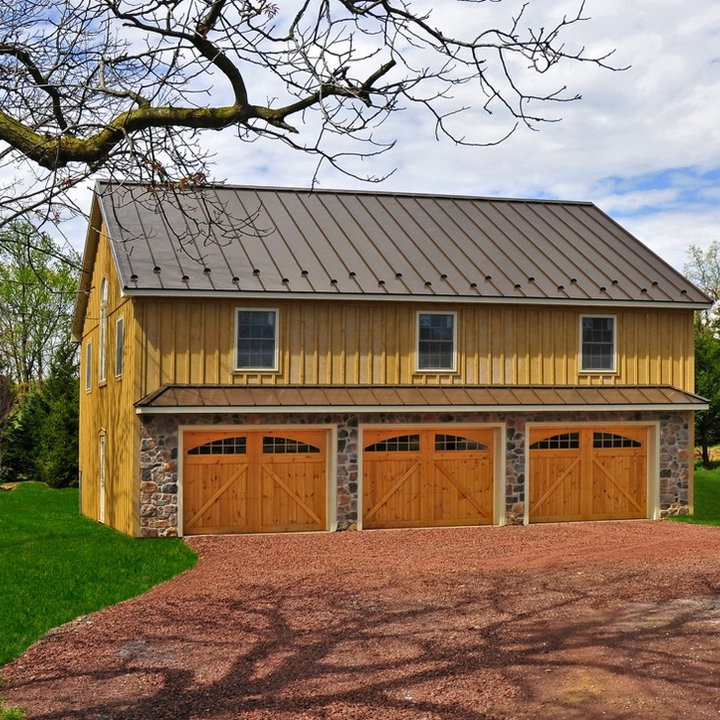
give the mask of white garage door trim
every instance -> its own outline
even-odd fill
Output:
[[[326,491],[326,506],[327,530],[333,531],[337,529],[337,489],[335,480],[337,475],[337,426],[328,424],[264,424],[260,425],[236,424],[187,424],[178,426],[177,493],[178,515],[177,524],[179,536],[185,536],[183,527],[184,515],[183,499],[184,463],[185,450],[184,443],[185,432],[204,431],[234,431],[245,432],[280,431],[284,430],[293,431],[303,431],[313,430],[326,431],[328,435],[327,446]]]
[[[644,427],[648,429],[647,438],[647,490],[646,517],[655,520],[660,518],[659,468],[660,462],[659,440],[660,434],[660,421],[618,421],[611,418],[587,422],[527,422],[525,428],[525,456],[524,479],[524,525],[530,525],[529,481],[530,477],[530,460],[529,441],[531,430],[539,428],[549,428],[558,427],[567,428],[571,426],[581,428],[585,428],[600,425],[611,425],[619,428],[624,427]]]

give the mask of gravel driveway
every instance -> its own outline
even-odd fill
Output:
[[[196,568],[138,598],[83,618],[55,631],[1,671],[6,685],[0,692],[9,704],[23,705],[31,718],[89,720],[235,720],[322,718],[461,720],[543,718],[720,718],[720,529],[663,522],[636,521],[515,527],[357,532],[322,534],[193,538],[191,544],[202,556]]]

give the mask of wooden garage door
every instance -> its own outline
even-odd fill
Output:
[[[570,426],[563,428],[533,428],[530,433],[530,461],[529,484],[531,522],[643,518],[647,516],[647,451],[648,431],[646,427],[599,426],[585,427]]]
[[[494,430],[490,429],[458,428],[395,428],[389,429],[369,429],[364,431],[362,476],[363,498],[363,528],[422,527],[491,524],[493,519],[493,482],[494,474],[493,451]]]
[[[215,534],[249,532],[282,532],[326,529],[326,488],[327,440],[325,431],[295,431],[289,430],[267,431],[232,431],[189,431],[184,433],[183,500],[183,530],[185,534]]]

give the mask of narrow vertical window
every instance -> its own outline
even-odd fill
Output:
[[[89,391],[91,389],[92,381],[92,346],[91,342],[87,342],[85,350],[85,389]]]
[[[277,369],[277,310],[238,309],[236,313],[236,347],[235,368],[239,370],[244,369],[262,369],[273,370]]]
[[[455,339],[455,313],[418,313],[417,344],[417,370],[447,370],[454,371],[456,366]]]
[[[596,371],[603,372],[614,372],[616,367],[616,339],[615,318],[611,316],[581,316],[581,371],[588,372]]]
[[[99,345],[98,356],[98,378],[101,383],[106,380],[106,357],[107,335],[107,279],[103,278],[101,286],[100,297]]]
[[[123,372],[123,362],[124,350],[123,346],[124,340],[124,319],[120,316],[116,322],[115,362],[115,373],[116,377],[120,377]]]

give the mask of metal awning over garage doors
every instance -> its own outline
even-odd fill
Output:
[[[450,425],[438,427],[395,426],[362,430],[362,528],[432,527],[492,524],[494,516],[495,458],[496,432],[494,428],[461,427]]]
[[[645,518],[649,516],[648,501],[650,428],[643,426],[604,425],[560,426],[531,427],[529,434],[529,466],[528,481],[530,522],[543,522]]]
[[[327,530],[327,430],[295,430],[288,428],[277,430],[248,430],[238,428],[229,430],[186,430],[183,434],[182,510],[184,535]]]

